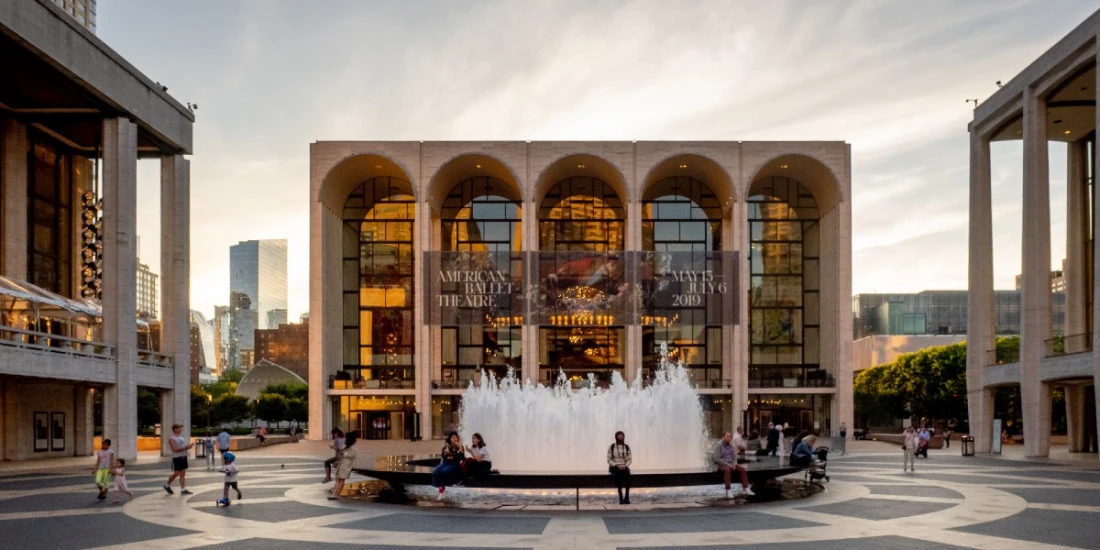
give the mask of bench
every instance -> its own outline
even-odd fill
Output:
[[[587,471],[581,472],[552,472],[506,471],[496,474],[480,475],[469,478],[464,482],[464,486],[478,488],[527,489],[571,489],[575,491],[579,510],[579,489],[615,488],[614,479],[608,473]],[[380,456],[371,467],[364,467],[369,461],[358,461],[352,472],[387,482],[396,493],[403,494],[407,485],[430,485],[432,471],[441,459],[434,455]],[[688,469],[676,471],[631,471],[631,486],[645,488],[676,487],[722,484],[723,480],[721,472],[714,469],[704,468]],[[777,478],[803,471],[809,466],[792,466],[775,458],[751,457],[739,461],[746,469],[750,485],[755,486]]]
[[[261,445],[260,440],[254,436],[244,436],[242,437],[233,437],[230,441],[230,450],[235,452],[260,447]],[[283,433],[278,435],[266,435],[266,445],[270,445],[284,443],[289,443],[295,440],[290,436]]]

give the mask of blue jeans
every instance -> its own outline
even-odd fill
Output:
[[[432,472],[432,480],[431,485],[438,488],[448,485],[453,485],[454,481],[460,477],[462,472],[459,464],[443,462],[438,465]]]

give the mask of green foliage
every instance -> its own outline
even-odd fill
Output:
[[[297,383],[282,383],[278,384],[271,384],[265,387],[260,394],[276,394],[284,396],[289,400],[296,399],[308,400],[308,385]]]
[[[227,370],[222,375],[217,382],[210,384],[205,384],[200,387],[204,392],[209,394],[215,399],[224,395],[230,394],[234,394],[240,381],[245,374],[239,370]]]
[[[212,421],[217,424],[242,421],[251,417],[252,410],[251,405],[247,397],[234,394],[223,394],[213,400],[211,411]]]
[[[153,426],[161,421],[160,400],[157,393],[147,389],[139,387],[137,398],[137,414],[139,429]]]
[[[1017,335],[1012,337],[1002,337],[997,339],[995,346],[995,360],[997,364],[1015,363],[1019,361],[1020,353],[1019,349],[1020,345],[1020,340]]]
[[[192,386],[191,391],[191,426],[208,426],[211,420],[212,396],[199,386]]]
[[[965,420],[967,415],[966,400],[966,343],[958,343],[953,345],[932,347],[899,356],[893,363],[883,365],[861,372],[854,381],[854,394],[857,416],[865,425],[888,418],[916,417],[930,420]]]
[[[265,393],[260,395],[255,404],[255,416],[270,423],[277,423],[287,419],[288,405],[288,401],[286,397],[279,394]]]
[[[308,400],[304,398],[296,398],[288,400],[288,407],[286,417],[287,420],[293,421],[298,423],[308,421]]]

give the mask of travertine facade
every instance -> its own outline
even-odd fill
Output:
[[[969,306],[967,374],[970,427],[978,452],[990,452],[993,443],[994,391],[998,386],[1019,385],[1023,411],[1023,435],[1027,456],[1048,456],[1051,427],[1051,394],[1057,386],[1065,389],[1070,452],[1097,451],[1095,386],[1100,379],[1100,355],[1093,350],[1098,337],[1096,289],[1095,159],[1097,112],[1100,12],[1096,12],[976,108],[970,126],[970,225]],[[1006,362],[995,354],[991,172],[990,142],[1023,140],[1023,232],[1020,360]],[[1065,276],[1065,332],[1057,336],[1052,329],[1050,173],[1048,144],[1052,141],[1066,142],[1067,176]]]
[[[603,209],[605,230],[576,238],[586,250],[652,250],[663,237],[653,227],[666,222],[655,205],[677,193],[660,195],[661,186],[695,186],[712,202],[706,247],[740,254],[740,296],[756,296],[742,301],[736,326],[715,327],[706,349],[715,369],[699,387],[714,415],[711,431],[747,423],[751,429],[770,418],[835,435],[842,421],[851,426],[851,213],[850,146],[841,142],[626,142],[319,142],[311,145],[310,412],[312,437],[322,438],[335,423],[379,437],[436,436],[451,421],[469,369],[463,370],[450,345],[463,352],[463,336],[423,321],[423,253],[454,249],[450,226],[480,222],[477,214],[453,214],[486,193],[458,191],[468,186],[488,185],[513,214],[501,221],[507,251],[545,251],[552,233],[576,229],[559,225],[581,221],[577,203],[563,221],[555,209],[573,199]],[[614,327],[603,340],[573,326],[572,347],[549,326],[514,326],[510,335],[493,331],[492,354],[500,351],[525,378],[543,380],[562,358],[593,341],[593,356],[614,355],[612,369],[628,377],[644,368],[659,337],[643,326]],[[371,208],[392,199],[413,207],[409,215],[391,223],[412,228],[407,236],[387,229],[387,246],[398,250],[406,239],[413,252],[398,268],[411,272],[413,335],[389,328],[395,350],[411,339],[410,349],[378,356],[377,330],[364,328],[394,314],[368,304],[365,289],[374,285],[365,265],[379,265],[375,221],[357,227],[364,211],[368,221],[381,214]],[[752,312],[767,301],[768,291],[753,286],[752,280],[770,281],[770,273],[749,266],[754,253],[768,263],[772,240],[748,234],[751,222],[771,231],[781,226],[749,217],[780,211],[797,223],[793,234],[798,240],[798,266],[784,282],[794,293],[777,323],[761,309],[755,323]],[[392,191],[351,215],[349,198],[381,185]],[[787,202],[757,203],[770,185],[799,189]],[[791,360],[793,347],[772,352],[775,339],[765,322],[786,330],[779,338],[800,345],[798,361]],[[667,249],[685,245],[692,220],[677,219],[683,233]],[[461,233],[462,238],[487,240],[488,225]],[[466,361],[470,366],[494,364],[487,350],[485,357]],[[468,347],[491,346],[476,333]],[[788,209],[798,199],[813,205],[805,210]],[[580,182],[574,191],[562,191],[564,182]],[[602,200],[584,194],[606,188]],[[583,239],[611,239],[592,246]],[[412,426],[413,413],[419,413],[419,426]]]

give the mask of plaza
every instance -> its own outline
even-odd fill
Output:
[[[421,507],[326,499],[329,485],[320,484],[324,447],[310,442],[239,453],[244,499],[224,508],[213,505],[221,493],[221,474],[204,471],[197,459],[189,477],[193,497],[168,496],[160,488],[168,469],[165,463],[144,463],[131,469],[130,482],[137,498],[121,505],[95,502],[89,489],[92,481],[85,468],[51,469],[43,474],[0,472],[0,520],[5,532],[0,548],[26,547],[23,541],[34,540],[34,548],[214,548],[359,548],[401,550],[417,548],[731,548],[735,547],[856,549],[869,548],[1095,548],[1095,533],[1086,527],[1100,511],[1100,473],[1088,462],[1027,461],[1019,452],[999,458],[960,457],[955,449],[931,452],[928,460],[919,460],[917,473],[902,474],[897,447],[875,442],[851,442],[851,455],[830,460],[831,479],[826,492],[804,500],[737,505],[704,501],[678,504],[669,510],[657,504],[614,505],[611,491],[586,496],[580,512],[569,506],[518,506],[489,508],[441,506]],[[378,452],[416,452],[428,444],[370,442]]]

